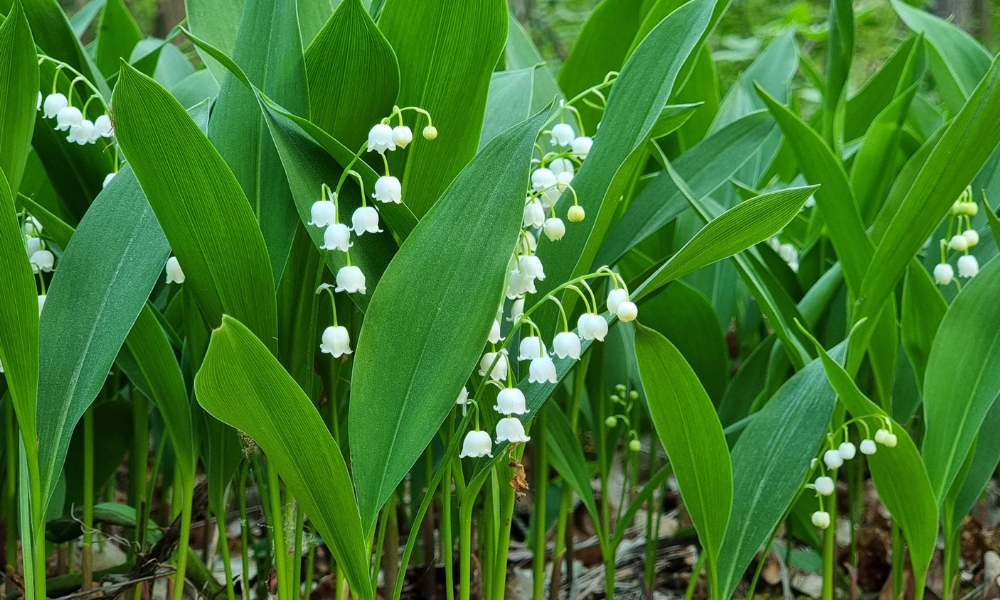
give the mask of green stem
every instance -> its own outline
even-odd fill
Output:
[[[180,484],[181,490],[181,521],[180,536],[176,552],[176,570],[174,578],[173,600],[182,600],[183,596],[189,539],[193,510],[194,477],[182,476]]]
[[[469,600],[471,592],[471,545],[472,515],[476,497],[486,479],[485,476],[471,480],[462,497],[460,507],[460,581],[459,585],[460,593],[460,600]]]
[[[823,566],[822,573],[823,577],[822,600],[834,600],[835,578],[835,560],[836,548],[835,535],[837,519],[837,494],[836,489],[824,505],[830,515],[830,525],[823,532]]]
[[[494,546],[495,550],[493,589],[493,599],[501,600],[505,597],[508,556],[512,518],[515,500],[515,489],[509,485],[501,484],[500,505],[500,515],[499,538]]]
[[[306,598],[311,595],[312,586],[315,574],[315,566],[316,544],[311,542],[308,545],[307,561],[306,568],[305,591]]]
[[[250,583],[249,572],[249,522],[248,518],[246,497],[247,471],[249,465],[248,461],[244,460],[241,465],[238,472],[237,496],[240,524],[241,552],[241,593],[243,600],[249,600],[249,587]]]
[[[892,554],[893,559],[892,562],[892,596],[893,600],[902,600],[905,590],[905,547],[902,532],[897,522],[894,519],[891,524]]]
[[[83,418],[84,440],[83,483],[83,511],[82,570],[82,589],[86,591],[92,589],[93,579],[93,552],[92,543],[94,500],[94,424],[93,405],[86,410]]]
[[[304,513],[299,505],[295,502],[295,520],[294,547],[292,565],[292,600],[300,600],[301,594],[302,566],[301,562],[303,538],[304,518]]]
[[[17,506],[16,493],[17,489],[18,433],[15,427],[13,403],[9,394],[4,401],[4,425],[5,441],[6,475],[4,493],[4,501],[7,527],[5,572],[7,576],[7,592],[13,591],[13,581],[11,577],[15,572],[17,557]]]
[[[532,517],[534,534],[533,579],[533,600],[542,600],[544,592],[544,580],[546,545],[546,529],[548,474],[548,461],[546,447],[546,434],[545,411],[541,411],[537,417],[536,434],[535,454],[534,509]]]
[[[229,545],[227,535],[225,513],[216,516],[219,538],[220,553],[224,563],[225,580],[227,600],[235,600],[235,590]]]
[[[284,535],[282,517],[282,505],[279,479],[276,467],[273,463],[268,463],[266,468],[267,474],[268,500],[270,511],[270,526],[268,530],[272,536],[273,554],[273,561],[278,577],[278,590],[279,600],[286,600],[290,598],[289,581],[283,576],[287,573],[286,566],[286,549],[284,541]]]
[[[959,588],[959,560],[961,552],[961,527],[955,524],[952,516],[954,512],[954,501],[950,498],[946,498],[942,510],[943,520],[943,529],[945,537],[943,560],[943,587],[942,600],[952,600]]]

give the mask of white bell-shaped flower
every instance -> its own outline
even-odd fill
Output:
[[[324,243],[321,248],[327,250],[338,250],[342,252],[347,252],[349,248],[353,246],[353,242],[350,241],[351,232],[347,225],[340,223],[334,223],[327,228],[324,232]]]
[[[501,327],[500,322],[496,319],[494,319],[488,338],[489,342],[494,344],[498,343],[502,340],[501,335]]]
[[[567,215],[568,220],[573,223],[582,222],[585,218],[585,211],[583,207],[578,205],[574,205],[569,208]]]
[[[32,236],[28,236],[25,242],[27,251],[27,255],[30,257],[37,252],[44,249],[44,245],[41,239],[37,237]]]
[[[603,342],[608,330],[608,325],[604,318],[599,315],[592,313],[583,313],[578,319],[578,326],[577,328],[581,338],[587,340],[591,340],[595,339]]]
[[[345,266],[339,269],[336,276],[336,292],[346,291],[348,293],[357,293],[366,294],[366,286],[364,274],[359,267],[351,265],[352,266]]]
[[[592,138],[586,136],[582,136],[574,139],[571,146],[572,152],[575,157],[582,159],[586,158],[592,148],[593,142]]]
[[[581,353],[581,341],[578,335],[573,332],[563,332],[556,334],[553,340],[553,349],[556,355],[561,359],[570,358],[575,360],[579,360]]]
[[[531,439],[526,435],[522,424],[519,419],[512,417],[500,419],[496,428],[496,443],[502,443],[506,441],[513,443],[526,443]]]
[[[856,454],[856,448],[854,444],[849,442],[842,442],[838,448],[838,452],[845,461],[850,460],[854,458]]]
[[[392,139],[396,146],[400,148],[404,148],[413,141],[413,136],[412,131],[408,126],[402,125],[392,128]]]
[[[620,320],[624,322],[634,321],[637,316],[637,307],[632,301],[627,301],[618,306],[617,315]]]
[[[23,233],[27,236],[39,236],[44,228],[39,221],[33,216],[27,216],[22,227]]]
[[[111,137],[113,133],[113,123],[108,115],[99,115],[94,122],[95,132],[97,136],[105,138]]]
[[[823,496],[829,496],[833,493],[835,486],[833,479],[829,477],[823,476],[817,478],[814,483],[814,486],[817,493]]]
[[[385,203],[392,202],[397,204],[401,204],[401,182],[394,176],[381,176],[376,180],[374,198],[379,201]]]
[[[546,351],[544,342],[538,336],[529,336],[522,338],[519,347],[519,352],[518,361],[530,360],[543,356]]]
[[[616,314],[620,305],[628,300],[628,296],[627,291],[623,288],[614,288],[609,291],[607,302],[607,309],[612,314]]]
[[[826,451],[823,456],[823,460],[828,469],[837,469],[843,465],[844,460],[838,450],[831,449]]]
[[[469,396],[469,392],[466,386],[463,387],[458,396],[455,404],[465,406],[468,402]]]
[[[54,262],[54,256],[49,250],[38,250],[31,255],[29,260],[36,275],[39,271],[46,272],[50,272],[53,270]]]
[[[546,356],[539,356],[531,359],[529,367],[529,382],[534,383],[558,383],[558,378],[556,369],[554,363],[550,357]]]
[[[550,141],[552,145],[567,146],[571,145],[575,137],[575,133],[570,125],[564,123],[560,123],[553,126],[551,130],[551,139]]]
[[[830,514],[824,511],[817,511],[812,514],[811,521],[814,526],[820,529],[825,529],[829,527],[831,523]]]
[[[104,180],[102,185],[102,189],[107,187],[111,182],[117,174],[117,173],[113,172],[108,174],[107,174]]]
[[[166,283],[168,284],[172,283],[183,284],[186,278],[177,258],[175,256],[171,256],[168,260],[165,267],[166,275]]]
[[[526,279],[543,281],[545,277],[543,266],[539,258],[533,255],[528,255],[519,257],[518,265],[521,273]]]
[[[969,246],[968,241],[963,234],[959,234],[953,236],[949,242],[949,247],[953,250],[959,251],[963,252],[967,250]]]
[[[510,272],[508,279],[508,284],[506,294],[508,298],[513,300],[527,293],[535,293],[536,291],[533,280],[526,279],[517,268]]]
[[[311,207],[311,221],[306,224],[322,228],[326,227],[334,223],[336,219],[336,215],[337,211],[335,202],[328,200],[320,200],[313,203]]]
[[[877,446],[874,440],[870,439],[864,439],[860,444],[859,448],[862,454],[867,455],[874,455],[877,451]]]
[[[534,228],[542,226],[545,221],[545,210],[539,200],[533,199],[525,205],[523,213],[523,226],[527,228]]]
[[[531,179],[532,187],[533,191],[540,191],[551,187],[557,185],[557,177],[550,169],[542,167],[532,172]]]
[[[568,172],[564,172],[557,175],[557,189],[560,191],[564,190],[569,187],[573,179],[573,174]]]
[[[384,231],[379,228],[379,215],[375,208],[368,206],[364,206],[356,209],[352,216],[353,229],[357,236],[367,232],[370,233],[378,233]]]
[[[543,228],[544,233],[549,240],[554,242],[560,240],[564,237],[566,230],[564,222],[559,217],[550,217],[544,221]]]
[[[898,440],[895,434],[890,433],[886,437],[884,444],[887,448],[892,448],[896,447]]]
[[[496,381],[502,381],[506,379],[508,367],[506,351],[500,352],[486,352],[480,361],[479,376],[486,376],[489,370],[489,378]]]
[[[958,263],[958,272],[960,277],[968,278],[977,276],[979,270],[979,266],[976,257],[971,255],[964,255],[959,258]]]
[[[67,141],[75,142],[79,145],[84,145],[95,141],[94,133],[95,129],[94,124],[90,120],[84,119],[77,125],[70,128],[70,132],[67,138]]]
[[[54,118],[63,109],[68,107],[68,101],[65,95],[61,93],[57,93],[46,96],[43,103],[43,112],[45,118]]]
[[[968,247],[973,247],[978,245],[980,239],[977,231],[973,229],[968,229],[961,235],[966,239]]]
[[[550,162],[548,168],[555,174],[557,178],[564,173],[569,173],[570,177],[572,177],[574,173],[574,166],[572,161],[567,158],[556,158]]]
[[[347,355],[352,353],[350,346],[350,339],[348,330],[343,326],[328,326],[323,333],[320,348],[323,353],[330,354],[335,358],[339,358],[343,355]]]
[[[941,263],[936,265],[933,271],[934,280],[937,284],[942,286],[950,284],[955,275],[953,267],[947,263]]]
[[[396,147],[393,137],[393,132],[391,127],[387,124],[379,123],[372,127],[368,136],[368,144],[367,151],[375,151],[382,155],[386,150],[395,151]]]
[[[57,111],[57,125],[56,129],[59,131],[68,131],[71,127],[79,125],[83,119],[83,115],[79,108],[67,106]]]
[[[500,391],[497,397],[497,405],[494,406],[494,410],[503,415],[510,415],[515,414],[520,415],[529,412],[526,406],[526,400],[524,394],[517,387],[508,387]]]
[[[516,321],[523,315],[524,307],[524,298],[518,298],[512,301],[510,316],[506,318],[506,321],[512,323]]]
[[[492,457],[492,441],[488,432],[484,431],[473,430],[468,432],[463,442],[463,447],[459,458],[473,457],[471,458]]]
[[[38,296],[38,304],[39,314],[41,314],[45,304],[46,300],[46,296],[47,295],[43,294]]]
[[[885,429],[880,429],[876,431],[874,439],[878,444],[884,444],[890,432]]]

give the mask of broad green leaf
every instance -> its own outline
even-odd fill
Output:
[[[309,516],[345,574],[352,592],[364,600],[372,600],[373,594],[368,569],[368,553],[349,473],[340,450],[313,404],[250,329],[227,315],[213,333],[205,360],[195,379],[195,393],[200,404],[216,418],[246,433],[263,449],[271,467],[276,468],[288,489]]]
[[[223,313],[242,319],[261,339],[272,345],[276,335],[275,288],[266,247],[250,206],[237,180],[219,154],[176,100],[158,84],[132,68],[123,66],[115,92],[116,136],[122,151],[128,159],[187,277],[184,285],[194,293],[210,324],[219,324]],[[157,144],[146,143],[153,136],[161,141]],[[158,134],[165,130],[173,132],[169,137]]]
[[[773,122],[766,111],[759,111],[740,119],[721,129],[678,158],[672,165],[699,197],[708,196],[725,184],[762,146],[775,129]],[[629,251],[677,216],[686,205],[682,194],[665,171],[654,176],[632,202],[622,217],[609,232],[594,261],[597,265],[614,264]]]
[[[405,150],[397,149],[389,158],[390,169],[401,176],[403,201],[419,218],[424,215],[477,152],[491,75],[502,53],[507,33],[507,3],[503,0],[467,0],[463,2],[427,2],[423,0],[388,0],[377,22],[396,53],[400,71],[399,107],[415,106],[428,111],[439,133],[436,140],[426,140],[420,133],[427,124],[427,118],[406,112],[406,122],[414,131],[414,140]]]
[[[26,165],[35,119],[39,73],[32,34],[20,3],[15,3],[12,11],[0,26],[0,169],[4,172],[12,195],[16,197]]]
[[[538,299],[545,295],[561,282],[589,271],[618,207],[618,202],[642,155],[646,139],[667,101],[682,63],[698,42],[711,16],[712,2],[708,0],[694,0],[675,11],[652,30],[631,56],[612,88],[602,120],[602,132],[595,136],[593,147],[572,182],[587,216],[583,222],[569,225],[566,237],[557,244],[540,244],[537,253],[545,266],[547,279],[537,284]],[[560,205],[565,207],[571,195],[567,190]],[[549,311],[551,325],[555,320],[555,311]]]
[[[904,350],[912,365],[918,388],[922,391],[928,359],[934,339],[948,306],[930,275],[915,258],[909,265],[903,287],[901,311],[901,338]]]
[[[862,285],[852,321],[877,315],[910,260],[933,233],[951,206],[988,158],[1000,140],[1000,121],[994,117],[1000,110],[1000,71],[995,62],[965,106],[947,128],[931,152],[900,203],[875,251]],[[862,334],[859,341],[867,343]]]
[[[400,74],[393,49],[377,27],[360,0],[344,0],[310,45],[305,55],[311,120],[329,134],[355,151],[364,142],[371,127],[390,114],[399,90]],[[265,89],[267,94],[294,113],[299,112]]]
[[[330,18],[336,6],[340,4],[342,0],[297,0],[298,22],[303,51],[306,50]]]
[[[128,62],[141,72],[150,76],[164,87],[170,89],[196,72],[191,63],[178,47],[168,41],[154,38],[149,38],[141,41],[137,44],[129,58]]]
[[[724,427],[728,427],[749,416],[751,408],[759,395],[765,388],[768,360],[777,337],[772,334],[763,340],[741,363],[737,372],[728,383],[725,394],[719,404],[718,410],[720,421]]]
[[[1000,249],[1000,218],[991,206],[989,206],[988,202],[984,202],[984,206],[990,229],[994,237],[995,242]]]
[[[545,418],[546,432],[546,450],[553,467],[579,497],[593,519],[600,519],[591,485],[592,473],[587,463],[580,441],[570,425],[570,421],[560,407],[555,403],[547,403],[544,408],[546,412]]]
[[[42,224],[45,238],[52,241],[61,248],[65,248],[68,244],[74,232],[73,228],[26,196],[19,195],[18,200],[24,207],[26,211],[34,217]]]
[[[193,107],[206,100],[212,101],[219,95],[220,87],[208,69],[197,71],[169,89],[170,91],[189,112]],[[207,127],[201,127],[203,131],[207,131]]]
[[[200,38],[217,48],[228,56],[232,55],[246,0],[185,0],[185,12],[190,30]],[[228,70],[213,57],[204,52],[203,48],[198,48],[199,52],[208,68],[220,83],[225,80]]]
[[[798,56],[795,44],[795,29],[790,27],[772,41],[767,47],[741,75],[729,90],[721,103],[712,131],[716,131],[752,112],[767,108],[755,91],[754,84],[759,85],[780,102],[787,102],[791,79],[798,67]]]
[[[524,69],[494,72],[491,79],[482,132],[479,144],[480,148],[484,147],[488,142],[505,130],[528,118],[532,112],[534,79],[536,68],[532,66]]]
[[[552,73],[525,30],[511,13],[508,17],[508,33],[505,52],[506,66],[507,70],[517,70],[531,67],[535,69],[534,76],[532,113],[539,111],[555,98],[561,99],[563,95]]]
[[[954,486],[958,486],[957,490],[953,488],[955,497],[951,523],[961,526],[964,518],[971,510],[981,497],[986,486],[996,469],[1000,456],[1000,437],[996,433],[1000,427],[1000,402],[995,401],[984,419],[972,456],[968,471],[964,478],[956,479]]]
[[[732,471],[727,443],[713,405],[694,372],[674,345],[656,331],[637,325],[635,339],[635,350],[646,399],[658,436],[668,455],[687,511],[696,529],[708,557],[711,589],[716,590],[718,571],[725,563],[720,562],[720,550],[730,517],[734,491]]]
[[[689,59],[692,69],[683,80],[683,87],[673,93],[670,99],[671,103],[681,104],[686,103],[700,103],[693,116],[680,127],[672,139],[681,151],[692,147],[704,139],[715,121],[718,111],[720,99],[718,76],[709,45],[703,42]]]
[[[96,50],[94,59],[97,66],[106,77],[110,78],[117,73],[120,65],[121,59],[130,57],[134,48],[143,38],[138,26],[122,0],[105,0],[105,5],[101,17],[95,42]]]
[[[257,218],[268,251],[274,282],[279,282],[290,249],[296,226],[296,213],[288,183],[280,159],[263,120],[256,94],[231,74],[222,85],[209,126],[209,138],[238,180]],[[308,95],[304,60],[301,47],[294,3],[283,0],[247,0],[233,52],[233,59],[256,87],[293,113],[308,115]]]
[[[352,444],[352,469],[358,489],[358,499],[365,531],[371,531],[380,507],[405,476],[454,405],[457,395],[477,363],[503,296],[507,267],[519,236],[531,153],[547,113],[541,113],[493,139],[459,175],[402,245],[373,294],[358,341],[351,390],[349,429],[351,440],[366,440],[366,444]],[[484,198],[490,198],[490,211],[482,210]],[[423,274],[419,281],[412,279],[416,273]]]
[[[922,452],[935,496],[940,504],[954,481],[972,447],[983,421],[1000,392],[1000,315],[994,308],[995,299],[1000,291],[1000,261],[994,260],[985,266],[951,303],[940,325],[929,355],[924,382],[924,414],[926,431],[923,442]]]
[[[80,419],[102,388],[116,356],[162,270],[169,253],[167,241],[135,178],[127,168],[114,178],[83,219],[60,259],[48,290],[39,330],[39,355],[38,432],[43,498],[50,499],[61,472],[71,435]]]
[[[922,10],[908,5],[898,0],[891,0],[891,5],[902,20],[914,32],[922,34],[928,44],[930,68],[934,75],[943,99],[953,113],[958,113],[988,70],[992,59],[988,51],[968,34],[952,24]]]
[[[4,368],[7,388],[14,407],[22,439],[30,439],[36,435],[36,402],[38,385],[39,346],[38,337],[39,313],[35,280],[27,255],[23,232],[17,217],[16,209],[5,175],[0,170],[0,271],[5,275],[0,280],[0,363]]]
[[[921,79],[926,68],[926,64],[921,37],[912,35],[897,47],[885,62],[845,104],[844,139],[848,141],[857,139],[865,133],[878,114],[882,112],[896,96],[900,90],[906,89]],[[777,98],[784,103],[785,99]]]
[[[70,17],[70,22],[76,36],[80,39],[85,34],[106,4],[106,0],[89,0]]]
[[[730,520],[719,557],[721,598],[729,598],[750,562],[775,529],[798,495],[810,470],[811,459],[815,457],[823,439],[836,402],[834,392],[826,378],[820,360],[814,360],[785,383],[747,425],[731,452],[733,479],[733,503]]]
[[[701,102],[670,105],[665,106],[649,134],[650,139],[656,139],[673,133],[683,126],[693,115],[697,109],[701,106]]]
[[[828,22],[826,69],[827,78],[824,93],[824,130],[829,141],[839,140],[839,132],[835,132],[833,122],[838,112],[838,108],[845,94],[854,52],[854,16],[852,0],[831,0]]]

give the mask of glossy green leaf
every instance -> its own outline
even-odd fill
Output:
[[[516,70],[528,68],[534,68],[533,100],[531,114],[540,110],[554,99],[562,99],[563,95],[550,68],[546,65],[544,60],[527,32],[514,15],[510,14],[508,18],[508,33],[505,52],[506,66],[507,70]]]
[[[276,311],[273,280],[266,247],[250,206],[238,182],[222,158],[177,101],[159,85],[130,67],[123,67],[115,92],[116,136],[122,151],[128,159],[187,277],[185,284],[193,293],[211,325],[220,323],[223,312],[242,319],[262,340],[272,343],[276,336]],[[151,136],[161,140],[159,144],[147,144]],[[170,136],[159,135],[164,129],[173,132]]]
[[[199,403],[216,418],[246,433],[262,448],[271,466],[276,468],[288,489],[310,517],[347,578],[352,592],[364,600],[372,600],[373,594],[368,569],[368,553],[349,473],[340,450],[313,404],[250,329],[227,315],[219,328],[214,331],[205,360],[195,379],[195,391]]]
[[[393,49],[377,27],[360,0],[344,0],[307,49],[305,57],[308,80],[311,120],[325,131],[355,151],[364,142],[371,127],[390,114],[399,90],[400,74]],[[293,112],[299,112],[265,89],[265,93]]]
[[[360,509],[366,531],[370,531],[381,506],[416,461],[454,404],[455,399],[477,362],[503,296],[507,267],[519,235],[524,203],[524,189],[535,139],[547,114],[541,113],[496,138],[468,165],[402,245],[373,294],[358,341],[352,380],[349,427],[352,440],[367,440],[364,445],[352,444],[352,469],[357,484]],[[489,196],[491,209],[482,211],[482,200]],[[420,282],[413,280],[414,272],[427,274]],[[478,282],[475,286],[466,285],[472,277]]]
[[[785,383],[747,425],[731,452],[733,479],[733,505],[730,520],[719,557],[721,598],[729,598],[750,562],[778,525],[799,493],[810,470],[811,459],[815,457],[822,442],[835,405],[835,394],[826,378],[820,360],[814,360]]]
[[[423,0],[388,0],[379,18],[379,27],[391,44],[398,60],[400,76],[398,106],[417,106],[429,112],[439,133],[434,141],[427,140],[420,134],[427,122],[425,117],[407,113],[406,122],[414,131],[414,140],[405,150],[396,150],[388,160],[392,171],[401,176],[403,201],[419,218],[424,215],[477,152],[491,75],[503,50],[507,32],[507,3],[503,0],[468,0],[464,2],[427,2]]]
[[[109,78],[117,73],[120,65],[121,59],[130,57],[137,43],[143,39],[142,33],[122,0],[105,0],[105,6],[102,12],[95,43],[96,49],[94,60],[97,66],[105,76]]]
[[[578,496],[595,522],[600,517],[591,485],[592,473],[587,463],[580,441],[570,425],[569,419],[558,405],[554,403],[545,404],[546,446],[548,457],[556,471]]]
[[[169,247],[158,222],[130,170],[126,169],[116,176],[87,213],[60,259],[49,288],[39,327],[39,354],[38,433],[43,496],[50,499],[60,475],[72,432],[103,386],[116,356],[162,270],[169,253]]]
[[[74,232],[73,228],[26,196],[19,195],[18,202],[22,204],[27,212],[37,219],[42,224],[45,236],[45,238],[52,241],[60,247],[65,248],[68,244]]]
[[[900,90],[905,90],[922,78],[926,67],[922,39],[915,35],[911,35],[897,47],[884,63],[846,103],[844,121],[844,139],[850,141],[861,137],[867,130],[878,114],[882,112],[896,96]]]
[[[901,338],[903,347],[912,365],[918,388],[922,390],[928,359],[934,339],[948,306],[930,275],[917,260],[912,260],[907,270],[907,275],[904,281],[901,310]]]
[[[719,404],[718,410],[720,421],[724,427],[728,427],[747,417],[759,394],[763,392],[765,387],[768,361],[776,339],[775,335],[769,335],[741,363],[737,372],[728,383],[725,394]]]
[[[690,71],[682,81],[683,85],[679,90],[675,90],[670,99],[671,103],[698,103],[699,105],[692,116],[676,133],[673,140],[682,152],[702,141],[710,130],[717,116],[720,98],[718,75],[709,45],[704,42],[691,56],[688,61],[692,66]]]
[[[502,132],[529,117],[532,112],[535,72],[536,68],[532,66],[524,69],[494,72],[491,79],[482,132],[479,144],[480,148],[484,147],[487,143]]]
[[[720,550],[730,517],[734,491],[732,470],[727,443],[713,404],[693,371],[677,348],[656,331],[637,325],[635,339],[635,350],[646,399],[658,436],[668,455],[683,499],[685,508],[693,523],[708,557],[712,590],[718,583],[718,569],[726,564],[720,561]]]
[[[0,25],[0,168],[5,174],[11,193],[16,196],[26,165],[35,119],[39,73],[32,34],[20,3],[16,2],[9,16]]]
[[[984,202],[984,206],[989,226],[994,238],[995,243],[998,245],[998,249],[1000,249],[1000,218],[994,210],[987,202]]]
[[[334,11],[335,6],[340,4],[342,0],[297,0],[298,21],[303,49],[305,51],[328,21]]]
[[[1000,392],[1000,315],[995,309],[995,299],[1000,291],[1000,261],[994,260],[985,266],[951,303],[940,325],[929,355],[924,382],[924,414],[926,431],[923,442],[922,452],[935,496],[940,504],[948,492],[972,447],[983,421]]]
[[[106,3],[106,0],[89,0],[78,10],[70,17],[70,22],[73,29],[78,38],[82,37],[90,27],[98,16]]]
[[[227,55],[232,56],[238,31],[246,0],[185,0],[185,12],[187,16],[188,26],[192,32]],[[214,58],[198,48],[199,52],[208,68],[220,83],[225,80],[228,70]]]
[[[759,85],[780,102],[787,102],[791,79],[798,67],[798,56],[795,44],[795,28],[788,28],[771,42],[767,47],[741,75],[729,90],[721,103],[716,120],[713,124],[713,131],[717,131],[723,127],[753,112],[767,107],[757,94],[754,85]]]
[[[993,405],[987,414],[983,421],[967,473],[963,480],[958,478],[953,486],[959,486],[957,490],[953,488],[955,498],[951,521],[954,525],[961,526],[964,518],[980,499],[986,486],[992,477],[1000,460],[1000,436],[994,435],[1000,426],[1000,402],[994,401]]]

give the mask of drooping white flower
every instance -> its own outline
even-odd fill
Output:
[[[519,353],[518,360],[522,361],[537,358],[543,355],[546,351],[544,342],[538,336],[528,336],[521,339],[519,347]]]
[[[57,125],[56,129],[59,131],[64,131],[68,130],[72,127],[80,124],[83,119],[83,114],[77,107],[67,106],[58,111],[56,116],[57,120]]]
[[[311,221],[306,224],[322,228],[326,227],[334,223],[336,218],[336,203],[330,200],[320,200],[313,203],[311,207]]]
[[[778,253],[782,260],[788,263],[797,261],[798,256],[798,252],[795,246],[791,244],[785,243],[779,245]]]
[[[90,143],[94,140],[94,124],[90,120],[84,119],[77,125],[71,127],[66,141],[74,142],[80,145],[84,145]]]
[[[513,443],[526,443],[531,439],[526,435],[522,424],[519,419],[512,417],[500,419],[496,428],[496,443],[501,443],[505,441]]]
[[[887,448],[892,448],[896,447],[898,441],[896,435],[890,432],[886,437],[884,444]]]
[[[372,127],[368,136],[368,144],[367,151],[375,151],[382,155],[387,150],[394,151],[396,147],[393,137],[392,129],[388,124],[379,123]]]
[[[44,307],[46,300],[46,296],[47,295],[43,294],[38,296],[38,305],[39,313],[40,315]]]
[[[384,231],[379,228],[379,216],[375,208],[368,206],[364,206],[356,209],[352,216],[353,229],[357,236],[367,232],[372,233],[378,233]]]
[[[534,383],[541,383],[548,382],[554,384],[558,382],[558,378],[555,366],[551,358],[547,356],[539,356],[531,359],[529,367],[529,382]]]
[[[559,241],[564,237],[566,230],[564,222],[559,217],[550,217],[544,221],[543,230],[547,238],[551,241]]]
[[[457,398],[456,403],[458,405],[466,405],[468,401],[469,396],[469,392],[466,386],[463,387]]]
[[[509,299],[514,299],[527,293],[536,293],[536,290],[533,279],[529,279],[523,275],[519,269],[513,269],[508,277],[508,285],[506,294]]]
[[[117,174],[117,173],[113,172],[108,174],[107,174],[104,180],[102,185],[102,189],[107,187]]]
[[[562,359],[569,357],[575,360],[579,360],[581,352],[581,341],[578,335],[573,332],[563,332],[556,334],[553,340],[553,348],[556,355]]]
[[[969,255],[964,255],[959,258],[958,263],[958,272],[960,277],[966,277],[964,278],[974,277],[978,274],[979,268],[978,262],[975,256]]]
[[[569,208],[567,215],[568,220],[573,223],[582,222],[585,218],[585,211],[583,207],[578,205],[574,205]]]
[[[501,335],[501,326],[498,320],[494,319],[488,338],[489,342],[494,344],[498,343],[502,340]]]
[[[324,243],[321,248],[327,250],[338,250],[342,252],[347,252],[349,248],[353,246],[353,242],[350,241],[351,230],[344,223],[334,223],[327,228],[324,232]]]
[[[480,361],[479,376],[486,376],[489,369],[489,378],[496,381],[502,381],[506,378],[508,367],[506,352],[502,350],[501,352],[486,352]]]
[[[557,189],[561,191],[566,189],[572,183],[573,177],[572,173],[564,172],[557,175]]]
[[[829,496],[833,493],[835,486],[833,479],[829,477],[823,476],[817,478],[814,483],[815,488],[817,493],[824,496]]]
[[[571,126],[565,123],[558,123],[552,127],[550,143],[553,145],[566,146],[570,146],[574,140],[575,134]]]
[[[392,139],[396,146],[400,148],[404,148],[412,142],[413,136],[412,131],[408,126],[402,125],[392,128]]]
[[[811,521],[814,526],[820,529],[827,529],[830,525],[830,516],[828,512],[822,511],[817,511],[812,514]]]
[[[885,440],[886,440],[890,432],[884,429],[877,430],[874,438],[877,443],[881,444],[885,444]]]
[[[949,263],[941,263],[936,265],[933,271],[933,275],[936,283],[939,285],[946,285],[950,284],[954,277],[954,269]]]
[[[336,276],[336,292],[346,291],[348,293],[357,293],[366,294],[366,287],[364,274],[359,267],[351,265],[340,268]]]
[[[22,229],[25,236],[39,236],[43,229],[43,227],[39,221],[33,216],[27,216]]]
[[[591,149],[593,144],[592,138],[586,136],[582,136],[574,139],[571,146],[573,155],[578,158],[582,159],[586,157]]]
[[[484,431],[473,430],[468,432],[463,442],[463,447],[459,458],[464,458],[468,457],[477,458],[486,456],[492,458],[492,440],[488,432]]]
[[[105,138],[111,137],[113,133],[113,123],[108,115],[99,115],[94,122],[95,131],[95,135]]]
[[[590,340],[596,339],[603,342],[608,330],[607,322],[599,315],[592,313],[582,313],[578,319],[577,328],[581,339]]]
[[[532,280],[544,281],[545,277],[543,266],[539,258],[533,255],[520,256],[518,263],[519,269],[523,277]]]
[[[964,235],[960,234],[953,236],[949,242],[949,247],[953,250],[965,252],[969,246],[968,241]]]
[[[320,348],[323,353],[331,354],[335,359],[352,353],[350,346],[350,339],[348,330],[343,326],[328,326],[323,333]]]
[[[623,288],[614,288],[609,291],[607,302],[607,308],[610,313],[616,314],[620,305],[628,299],[627,291]]]
[[[175,256],[171,256],[168,260],[165,267],[166,275],[166,283],[168,284],[172,283],[183,284],[186,278],[177,258]]]
[[[877,447],[875,441],[871,439],[864,439],[860,444],[859,448],[862,454],[867,455],[872,455],[876,453]]]
[[[54,262],[54,256],[49,250],[38,250],[31,255],[29,260],[36,275],[39,271],[46,272],[50,272],[53,270]]]
[[[856,454],[856,448],[853,443],[847,442],[842,442],[838,448],[838,452],[845,461],[850,460],[854,458]]]
[[[970,248],[978,245],[980,239],[978,232],[974,229],[969,229],[964,231],[962,235],[966,238],[967,244]]]
[[[44,100],[43,105],[43,113],[45,118],[54,118],[63,109],[68,107],[68,101],[66,96],[61,93],[49,94]]]
[[[545,222],[545,211],[540,201],[536,199],[534,199],[526,203],[523,213],[523,226],[533,228],[542,226]]]
[[[632,301],[625,301],[618,307],[617,314],[620,321],[627,322],[633,321],[637,316],[637,307]]]
[[[424,127],[422,131],[422,135],[425,139],[430,140],[435,140],[438,134],[437,128],[431,125],[429,125]]]
[[[401,182],[394,176],[381,176],[376,180],[375,187],[375,192],[373,196],[376,200],[386,203],[391,202],[401,204]]]
[[[27,255],[30,257],[37,252],[44,249],[44,246],[40,238],[32,236],[27,236],[25,244],[26,242]]]
[[[506,322],[514,322],[518,320],[523,314],[524,306],[524,298],[517,298],[512,302],[510,316],[506,318]]]
[[[549,169],[544,167],[534,170],[531,175],[532,189],[537,192],[551,187],[557,185],[557,176]]]
[[[844,460],[840,453],[836,450],[832,449],[826,451],[823,456],[823,460],[828,469],[837,469],[843,465]]]
[[[497,405],[494,406],[494,410],[503,415],[510,415],[515,414],[520,415],[529,412],[526,406],[526,400],[524,395],[517,387],[508,387],[499,392],[497,398]]]
[[[567,158],[556,158],[550,162],[548,168],[555,174],[557,178],[563,173],[569,173],[571,177],[574,173],[574,166],[572,161]]]

